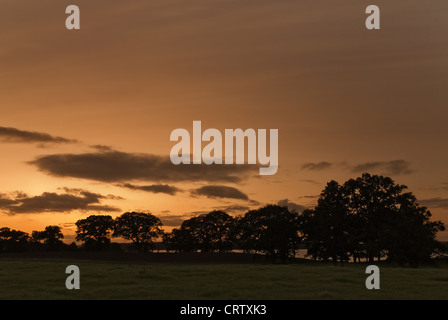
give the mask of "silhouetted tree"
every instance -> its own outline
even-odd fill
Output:
[[[391,232],[388,228],[388,223],[396,211],[398,203],[398,198],[406,188],[406,186],[395,184],[391,178],[364,173],[360,178],[348,180],[344,185],[345,195],[348,201],[348,206],[350,213],[355,219],[354,223],[363,227],[355,228],[353,236],[356,242],[361,243],[370,263],[373,263],[375,256],[379,259],[385,252],[385,246],[386,236]]]
[[[173,229],[172,233],[165,236],[164,241],[169,249],[179,251],[194,251],[209,252],[214,251],[223,252],[231,250],[233,246],[231,237],[231,233],[234,223],[234,218],[222,211],[212,211],[212,212],[195,217],[184,221],[179,229]]]
[[[192,247],[192,251],[197,251],[199,250],[203,252],[209,251],[208,248],[208,242],[204,234],[202,226],[202,216],[197,216],[199,217],[194,217],[189,219],[182,222],[180,230],[183,232],[179,233],[178,231],[177,235],[181,235],[186,242]]]
[[[352,245],[350,233],[351,225],[352,220],[348,213],[347,200],[344,196],[343,188],[335,181],[330,181],[322,192],[318,200],[317,206],[313,209],[308,209],[303,212],[300,219],[301,223],[301,230],[308,245],[308,255],[325,260],[332,259],[333,263],[348,261],[349,252]]]
[[[75,242],[71,242],[71,243],[65,246],[65,249],[68,251],[77,251],[78,249],[78,247]]]
[[[85,242],[86,249],[91,250],[104,250],[110,247],[110,235],[114,225],[114,221],[111,216],[107,215],[92,215],[84,219],[79,220],[75,223],[77,228],[76,233],[76,240]]]
[[[444,230],[444,224],[439,221],[430,221],[431,213],[424,207],[418,205],[412,193],[406,192],[407,186],[395,184],[391,178],[366,173],[356,179],[350,179],[341,186],[335,181],[330,182],[322,193],[315,208],[311,210],[305,210],[301,218],[301,229],[309,246],[309,254],[316,258],[326,260],[330,258],[341,261],[346,260],[350,253],[355,261],[364,255],[371,264],[376,256],[378,260],[383,256],[387,256],[389,261],[396,261],[401,264],[408,263],[415,266],[424,261],[429,260],[432,253],[440,244],[434,239],[438,231]]]
[[[7,227],[2,227],[4,228],[0,228],[0,252],[21,252],[26,250],[28,246],[29,236],[28,234],[22,231],[11,229]]]
[[[61,230],[59,226],[47,226],[44,231],[33,231],[31,238],[33,242],[41,243],[42,242],[46,250],[50,250],[50,251],[63,249],[65,245],[62,240],[64,237]]]
[[[393,215],[388,218],[387,225],[387,232],[384,233],[383,245],[387,253],[388,260],[397,262],[401,265],[408,263],[412,266],[416,267],[423,262],[427,262],[431,260],[431,255],[442,247],[440,243],[435,239],[437,232],[446,230],[444,224],[439,221],[431,221],[431,213],[427,208],[418,205],[414,196],[410,193],[404,193],[397,198],[398,204]]]
[[[116,218],[114,224],[114,230],[113,237],[121,237],[132,242],[139,252],[146,252],[152,249],[153,240],[163,236],[162,224],[160,219],[149,213],[135,212],[127,212]]]
[[[169,233],[165,233],[163,237],[163,241],[168,251],[183,252],[194,252],[200,249],[199,243],[198,239],[195,239],[188,229],[189,228],[184,228],[175,228]]]
[[[201,250],[205,252],[209,251],[213,251],[224,252],[232,250],[233,246],[233,241],[231,235],[232,228],[234,227],[234,218],[222,211],[213,211],[205,215],[200,216],[201,220],[201,228],[203,237],[202,242]]]
[[[268,254],[273,261],[279,259],[284,262],[288,258],[294,257],[301,241],[299,233],[299,214],[294,211],[289,211],[287,207],[283,207],[275,205],[269,205],[255,210],[251,210],[238,220],[238,230],[237,232],[239,245],[246,251],[256,251]]]

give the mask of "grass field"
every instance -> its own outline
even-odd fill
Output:
[[[256,264],[213,264],[209,265],[187,264],[165,264],[79,261],[57,260],[20,260],[0,259],[0,299],[176,299],[278,299],[287,300],[310,299],[448,299],[448,264],[444,263],[434,267],[404,268],[380,265],[381,275],[381,290],[366,290],[365,285],[365,265],[352,265],[336,266],[320,263],[302,263],[286,265]],[[81,290],[67,290],[65,286],[66,277],[65,268],[71,264],[75,264],[80,268]]]

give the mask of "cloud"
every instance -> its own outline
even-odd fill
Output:
[[[306,195],[304,196],[300,196],[297,198],[312,199],[316,199],[320,196],[318,195]]]
[[[76,223],[74,222],[69,222],[65,223],[59,223],[58,226],[64,229],[74,229],[76,227]]]
[[[117,212],[121,209],[114,207],[100,204],[102,199],[110,199],[115,196],[106,196],[79,189],[67,189],[67,192],[60,194],[49,192],[45,192],[38,196],[32,196],[19,192],[14,193],[9,195],[5,194],[0,194],[0,210],[10,215],[29,213],[58,212],[70,212],[76,210],[84,211],[113,212]]]
[[[7,127],[0,127],[0,141],[6,142],[25,143],[39,143],[43,144],[48,143],[76,143],[78,140],[73,140],[61,137],[55,136],[45,133],[20,130],[15,128]]]
[[[305,170],[315,171],[318,170],[322,170],[330,168],[332,165],[331,163],[324,161],[323,162],[315,163],[306,163],[302,165],[302,169]]]
[[[193,213],[188,213],[176,215],[157,215],[157,216],[161,221],[164,226],[171,227],[177,227],[181,225],[183,221],[187,220],[194,217],[198,216],[199,215],[195,212],[191,212]]]
[[[234,205],[229,205],[227,206],[221,206],[213,207],[214,210],[223,211],[230,214],[235,214],[239,213],[240,214],[246,212],[250,209],[248,206]]]
[[[403,160],[393,160],[389,161],[375,161],[352,165],[346,163],[348,162],[332,163],[325,161],[320,162],[316,163],[306,163],[301,166],[303,170],[315,171],[324,170],[329,168],[333,166],[337,166],[355,173],[364,172],[368,172],[373,170],[378,171],[384,174],[393,175],[409,174],[414,171],[410,168],[411,164],[407,161]],[[318,184],[313,180],[301,180],[301,181]]]
[[[386,174],[394,175],[409,174],[414,171],[410,168],[410,163],[404,160],[393,160],[391,161],[381,161],[369,162],[356,165],[352,166],[351,169],[352,172],[365,172],[374,170],[382,172]]]
[[[212,185],[208,186],[204,186],[193,190],[190,192],[194,195],[203,195],[209,198],[225,198],[234,199],[249,200],[249,197],[238,189],[232,187],[217,185]]]
[[[203,164],[197,165],[176,165],[172,164],[168,156],[159,156],[150,154],[132,153],[128,153],[116,151],[99,152],[78,154],[63,154],[45,155],[37,157],[34,161],[30,161],[29,164],[34,165],[41,171],[53,176],[81,178],[105,182],[126,182],[134,180],[145,181],[215,181],[236,182],[240,181],[251,174],[256,174],[258,168],[250,165],[207,165]]]
[[[420,204],[426,207],[431,208],[448,208],[448,198],[434,197],[436,198],[424,199],[419,201]]]
[[[167,185],[153,185],[139,186],[127,183],[125,184],[118,185],[118,186],[134,190],[138,190],[143,191],[155,193],[163,193],[171,195],[175,195],[177,192],[181,191],[180,189],[173,186]]]
[[[90,146],[91,148],[96,150],[100,152],[106,152],[113,151],[113,148],[110,146],[105,145],[101,145],[97,144],[98,145],[92,145]]]
[[[302,179],[299,181],[301,181],[312,184],[317,185],[321,185],[321,183],[316,181],[317,180],[306,179]]]
[[[281,206],[286,207],[291,211],[295,211],[299,213],[306,209],[307,209],[307,207],[290,201],[287,199],[282,199],[284,200],[279,200],[277,203],[277,205]]]

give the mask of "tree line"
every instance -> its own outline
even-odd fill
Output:
[[[47,226],[44,231],[33,231],[31,236],[24,232],[7,228],[0,228],[0,252],[35,250],[112,250],[111,238],[120,238],[128,240],[140,253],[153,252],[155,241],[162,240],[167,251],[180,252],[227,252],[237,249],[256,254],[264,254],[273,261],[286,261],[294,257],[299,248],[306,248],[313,259],[343,263],[351,260],[359,263],[363,259],[370,262],[384,258],[391,262],[416,266],[431,259],[434,255],[446,252],[446,247],[436,240],[436,233],[446,229],[442,221],[432,221],[430,211],[425,207],[419,205],[414,195],[406,190],[407,186],[396,184],[391,178],[364,173],[361,177],[348,180],[342,185],[335,181],[330,181],[321,193],[316,206],[300,213],[279,205],[267,205],[239,216],[234,217],[222,211],[214,211],[186,220],[178,227],[169,232],[164,232],[161,220],[150,213],[136,212],[127,212],[113,219],[110,215],[92,215],[76,222],[76,240],[83,243],[80,249],[73,243],[68,245],[63,242],[64,237],[59,226]]]

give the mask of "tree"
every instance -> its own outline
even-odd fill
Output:
[[[202,241],[201,250],[205,252],[210,251],[226,252],[233,249],[233,243],[231,235],[231,231],[234,225],[234,218],[222,211],[213,211],[205,215],[200,216],[200,233],[203,236]]]
[[[168,251],[172,250],[176,252],[192,252],[197,251],[199,247],[199,243],[187,229],[182,227],[180,228],[174,228],[171,233],[165,233],[163,237],[163,241]]]
[[[268,205],[256,210],[251,210],[238,220],[238,228],[237,235],[240,246],[247,251],[256,251],[265,253],[269,255],[272,261],[279,259],[284,262],[289,258],[294,257],[301,240],[299,233],[300,224],[299,223],[299,214],[294,211],[289,211],[287,207],[283,207],[276,205]]]
[[[47,226],[44,231],[33,231],[31,238],[33,242],[39,242],[43,241],[43,245],[45,246],[47,250],[59,250],[65,246],[62,240],[64,237],[61,230],[59,226]]]
[[[29,239],[29,235],[22,231],[12,229],[5,227],[0,228],[0,252],[18,252],[25,251],[27,248]]]
[[[171,234],[165,236],[164,241],[169,249],[179,251],[193,251],[210,252],[214,251],[223,252],[230,251],[233,247],[233,243],[231,235],[234,224],[234,218],[222,211],[212,211],[212,212],[188,219],[184,221],[179,229],[176,228],[172,230]]]
[[[391,178],[365,173],[360,178],[348,180],[344,185],[345,195],[347,199],[350,213],[356,221],[352,222],[360,227],[358,228],[353,228],[355,241],[363,244],[365,252],[371,264],[376,256],[379,260],[384,252],[385,246],[386,235],[391,232],[387,227],[399,204],[397,199],[407,187],[403,185],[395,184]]]
[[[77,228],[76,233],[76,240],[85,242],[86,249],[91,250],[103,250],[108,248],[110,244],[110,234],[112,230],[114,225],[114,221],[111,216],[107,215],[92,215],[84,219],[79,220],[75,223]]]
[[[198,251],[205,252],[209,251],[208,239],[207,238],[202,227],[203,216],[197,216],[199,217],[194,217],[187,220],[183,221],[181,225],[180,230],[175,232],[176,236],[181,236],[183,240],[188,245],[182,245],[183,249],[188,249],[194,252]],[[178,244],[181,240],[179,239],[174,239]]]
[[[162,224],[159,218],[156,217],[149,213],[135,212],[127,212],[115,219],[113,237],[120,237],[132,241],[134,245],[140,253],[146,252],[152,249],[153,240],[162,236],[163,236]]]
[[[441,221],[430,221],[431,213],[424,207],[419,206],[415,197],[412,193],[406,192],[407,186],[396,184],[391,178],[364,173],[361,177],[348,180],[341,186],[335,181],[330,182],[322,193],[315,208],[310,210],[305,210],[301,218],[301,229],[308,244],[309,254],[324,260],[330,259],[342,261],[347,259],[350,254],[356,260],[363,256],[367,257],[369,262],[373,263],[375,256],[379,261],[382,256],[386,256],[389,261],[395,261],[401,264],[408,263],[415,266],[424,261],[429,260],[432,254],[440,245],[435,239],[437,232],[446,229]]]
[[[351,245],[350,228],[350,224],[351,220],[348,214],[347,201],[343,193],[343,188],[335,181],[330,181],[319,197],[317,206],[313,209],[304,210],[300,219],[301,223],[300,227],[303,234],[308,245],[308,254],[315,258],[319,258],[325,260],[332,259],[334,263],[347,261]]]
[[[439,221],[430,221],[432,215],[428,209],[417,204],[416,199],[411,193],[406,193],[399,196],[397,200],[399,204],[393,216],[391,216],[388,222],[388,232],[384,242],[384,246],[387,253],[388,260],[397,262],[401,265],[407,263],[411,266],[416,267],[423,262],[429,262],[432,254],[441,248],[441,244],[435,239],[437,232],[446,230],[444,224]]]

